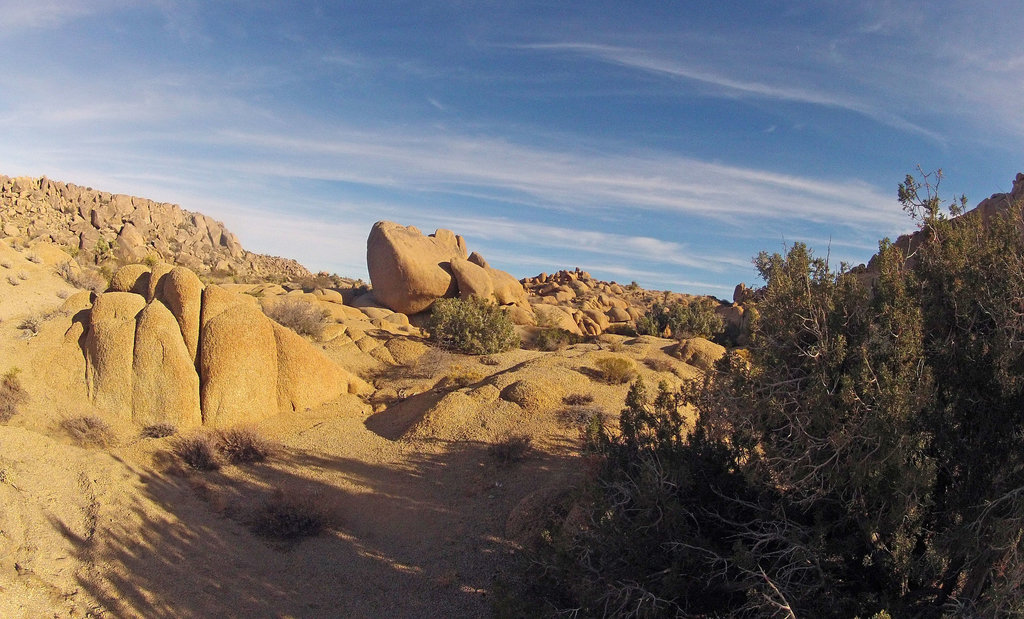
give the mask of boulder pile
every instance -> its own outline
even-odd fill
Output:
[[[104,192],[43,178],[0,176],[0,236],[53,242],[77,252],[78,262],[98,264],[113,257],[122,263],[139,262],[151,258],[187,267],[199,273],[214,271],[250,278],[280,277],[284,279],[310,277],[309,271],[293,260],[257,254],[244,250],[236,237],[219,222],[205,215],[184,210],[177,205],[124,195]]]
[[[374,297],[377,303],[394,311],[408,315],[426,311],[438,298],[453,297],[467,298],[472,295],[490,299],[503,306],[519,308],[523,312],[513,312],[513,319],[518,318],[519,322],[530,321],[532,317],[522,314],[530,309],[522,284],[508,273],[490,267],[484,258],[475,252],[469,256],[464,238],[448,230],[440,229],[428,236],[415,227],[381,220],[372,227],[367,243],[367,264]]]
[[[75,319],[64,340],[80,345],[84,353],[88,394],[96,406],[107,413],[138,424],[169,423],[182,428],[203,425],[221,427],[258,420],[282,412],[316,406],[343,393],[364,393],[369,387],[364,381],[337,365],[301,336],[267,318],[255,297],[236,293],[215,285],[204,286],[195,273],[183,267],[158,264],[151,269],[142,265],[129,265],[116,272],[108,291],[96,296],[84,291],[66,299],[65,310],[75,312]]]

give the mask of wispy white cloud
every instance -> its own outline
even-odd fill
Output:
[[[523,49],[573,53],[636,70],[699,82],[713,87],[728,95],[743,97],[752,97],[832,107],[856,113],[897,129],[920,135],[939,143],[945,143],[945,138],[936,132],[921,126],[883,108],[862,101],[850,95],[838,92],[825,92],[799,86],[782,85],[733,77],[715,70],[677,59],[664,58],[648,50],[589,43],[571,42],[527,44],[517,46]]]

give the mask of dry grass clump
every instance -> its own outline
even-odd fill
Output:
[[[34,335],[38,333],[42,325],[43,321],[42,316],[34,315],[25,318],[19,323],[18,328],[24,330],[31,332]]]
[[[559,410],[556,414],[561,423],[568,427],[573,427],[582,428],[597,424],[603,425],[608,423],[610,417],[601,409],[596,407],[573,406]]]
[[[634,362],[628,358],[609,356],[597,360],[595,364],[599,375],[605,382],[612,384],[623,384],[632,380],[636,374],[636,366]]]
[[[294,540],[318,535],[327,527],[327,514],[317,497],[303,493],[278,490],[260,507],[254,512],[249,520],[249,527],[256,535],[276,540]]]
[[[507,465],[518,463],[525,459],[526,455],[530,448],[532,439],[529,435],[511,433],[501,437],[498,441],[490,445],[488,449],[489,455],[500,464]]]
[[[21,282],[13,275],[8,275],[6,279],[7,282],[12,286],[16,286],[20,285]]]
[[[276,445],[261,435],[253,426],[243,426],[217,432],[217,450],[230,462],[234,464],[261,462],[267,459],[276,449]]]
[[[218,469],[220,465],[217,452],[217,443],[211,434],[204,432],[176,439],[173,448],[173,453],[181,460],[192,469],[200,471],[210,471]]]
[[[658,372],[662,372],[675,373],[675,365],[669,360],[662,358],[649,358],[644,361],[645,365],[651,369]]]
[[[68,283],[77,289],[90,290],[98,294],[104,291],[108,284],[107,280],[100,274],[95,271],[82,268],[74,269],[69,261],[59,264],[56,270],[57,275],[61,277]]]
[[[18,377],[19,368],[12,368],[0,378],[0,422],[8,422],[18,411],[19,407],[27,401],[28,395],[22,386]]]
[[[321,337],[324,329],[328,323],[329,312],[307,301],[301,299],[287,298],[275,303],[264,310],[265,314],[273,320],[301,335],[305,335],[316,339]]]
[[[175,435],[177,432],[177,427],[172,424],[164,422],[148,425],[143,428],[141,435],[144,438],[163,438]]]
[[[2,267],[6,269],[10,269],[12,267],[12,263],[11,261],[7,259],[3,259],[0,263],[0,267]]]
[[[27,260],[35,264],[41,264],[43,261],[41,257],[34,253],[31,253],[26,256]]]
[[[564,404],[571,406],[580,406],[592,403],[595,397],[592,394],[575,393],[564,396],[562,400]]]
[[[447,374],[438,381],[436,387],[440,389],[458,389],[463,388],[478,382],[483,379],[485,375],[474,370],[466,368],[457,364],[449,367]]]
[[[113,441],[114,435],[111,427],[105,420],[93,415],[64,419],[60,425],[64,432],[79,444],[103,447],[110,445]]]
[[[478,358],[479,363],[489,366],[495,366],[500,364],[500,360],[490,355],[483,355]]]

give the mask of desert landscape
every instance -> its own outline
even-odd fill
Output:
[[[128,196],[112,195],[41,178],[0,178],[4,240],[0,241],[0,370],[17,382],[23,397],[9,399],[0,432],[0,533],[4,538],[0,580],[0,615],[7,617],[70,616],[481,616],[491,612],[497,582],[511,557],[536,533],[545,506],[571,491],[592,466],[580,451],[582,430],[595,418],[612,424],[633,375],[676,386],[706,370],[725,349],[705,340],[685,341],[627,334],[653,303],[690,298],[598,281],[575,269],[519,281],[466,250],[464,239],[442,229],[429,236],[397,224],[381,223],[368,233],[373,284],[307,272],[294,261],[251,254],[220,224],[202,215]],[[426,337],[424,313],[437,298],[459,296],[491,298],[513,318],[524,345],[498,354],[466,355],[436,346]],[[214,448],[217,469],[199,470],[183,458],[180,441],[242,430],[268,449],[266,459],[235,464]],[[280,506],[311,510],[317,522],[312,533],[267,530],[260,514]],[[744,306],[714,301],[722,316],[739,324]],[[610,357],[624,362],[627,374],[606,379],[602,369]],[[538,348],[534,342],[545,329],[567,338]],[[267,317],[307,329],[301,336]]]

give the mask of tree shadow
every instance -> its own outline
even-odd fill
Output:
[[[186,471],[160,455],[152,468],[122,461],[138,478],[138,492],[98,506],[96,531],[83,538],[55,520],[54,525],[74,545],[76,558],[89,567],[78,574],[79,588],[101,606],[88,609],[98,615],[154,617],[262,616],[332,616],[361,617],[480,616],[489,614],[492,580],[513,547],[504,537],[505,518],[525,494],[544,484],[567,484],[573,476],[574,445],[553,441],[512,469],[496,466],[482,442],[435,442],[434,452],[414,455],[397,464],[382,465],[304,450],[284,449],[268,462],[207,472]],[[325,531],[316,537],[287,541],[258,537],[250,528],[252,515],[280,491],[311,498],[327,517]]]

